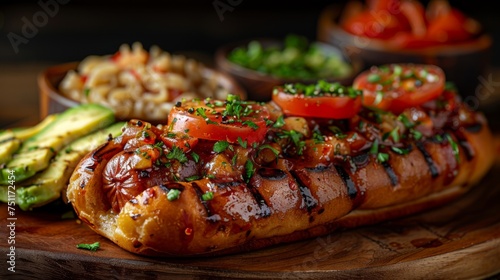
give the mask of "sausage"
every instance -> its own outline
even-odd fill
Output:
[[[323,157],[315,156],[316,150],[298,160],[288,154],[298,151],[284,147],[277,158],[254,160],[253,176],[245,177],[245,170],[213,167],[233,158],[243,162],[257,155],[249,149],[237,147],[228,154],[211,155],[210,141],[199,141],[195,147],[202,160],[198,161],[187,157],[182,159],[183,163],[175,166],[168,162],[157,162],[161,158],[147,153],[146,162],[135,168],[132,158],[146,149],[171,151],[172,147],[156,147],[141,137],[137,138],[138,132],[147,128],[147,123],[135,120],[131,121],[121,137],[102,146],[86,156],[77,167],[70,180],[67,195],[79,217],[94,230],[128,251],[142,255],[161,256],[195,256],[218,255],[251,250],[326,234],[338,228],[346,228],[375,223],[436,207],[464,194],[488,172],[493,163],[493,139],[485,118],[477,112],[473,125],[463,125],[420,139],[408,140],[403,154],[399,148],[386,151],[388,157],[381,159],[367,148],[366,141],[383,141],[381,126],[371,126],[358,132],[364,131],[354,146],[336,151],[331,147],[340,146],[338,141],[321,143]],[[127,188],[115,179],[117,166],[135,182],[129,190],[121,192],[124,198],[116,202],[110,194]],[[148,128],[154,139],[161,139],[162,131],[154,128]],[[220,172],[225,176],[197,176],[207,171]],[[169,197],[169,193],[177,193],[176,198]],[[303,161],[308,156],[318,159]],[[148,176],[140,177],[141,172],[147,172]],[[355,127],[362,127],[357,119]],[[344,137],[344,141],[350,141],[351,137]],[[344,124],[352,129],[352,125]]]

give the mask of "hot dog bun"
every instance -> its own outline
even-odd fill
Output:
[[[191,142],[190,149],[203,155],[201,160],[194,157],[174,160],[167,157],[162,163],[162,153],[173,152],[174,146],[157,146],[174,140],[165,137],[165,131],[139,120],[130,121],[121,136],[108,142],[87,155],[82,159],[72,175],[66,196],[81,220],[88,224],[92,229],[128,251],[143,255],[166,256],[192,256],[224,254],[245,251],[322,235],[337,229],[376,223],[422,211],[442,205],[464,194],[481,180],[493,164],[494,159],[492,135],[484,116],[476,112],[467,112],[468,119],[473,121],[448,131],[443,127],[440,131],[422,138],[405,140],[405,149],[388,149],[382,158],[373,152],[374,142],[384,139],[381,132],[374,136],[373,131],[381,131],[384,124],[376,124],[356,133],[357,137],[376,138],[368,152],[365,144],[358,153],[343,154],[339,151],[331,152],[329,147],[345,144],[334,137],[326,143],[314,143],[299,156],[290,154],[289,147],[279,146],[269,136],[262,146],[273,151],[270,158],[260,148],[239,146],[234,142],[226,152],[211,152],[214,141]],[[290,125],[307,123],[301,118],[289,117]],[[253,169],[248,169],[243,158],[253,161]],[[241,174],[249,170],[253,172],[246,180]],[[234,167],[226,168],[232,154]],[[354,125],[349,127],[361,127],[359,116]],[[280,129],[268,135],[280,135]],[[211,173],[197,178],[191,175]],[[332,161],[327,155],[336,156]],[[205,164],[200,167],[199,160]],[[306,130],[303,135],[311,134]]]
[[[109,142],[86,156],[73,173],[67,194],[79,217],[94,230],[128,251],[142,255],[171,256],[215,255],[245,251],[322,235],[337,229],[376,223],[418,212],[442,205],[464,194],[473,186],[477,184],[490,168],[494,159],[492,135],[484,119],[480,118],[482,127],[474,132],[462,131],[464,141],[468,144],[468,152],[461,145],[458,163],[453,163],[453,158],[449,158],[451,146],[427,142],[425,149],[429,154],[439,175],[433,177],[429,169],[429,163],[422,151],[415,149],[405,155],[391,156],[390,165],[398,183],[393,184],[382,164],[369,156],[368,162],[351,170],[333,165],[319,168],[287,168],[286,158],[276,165],[281,168],[257,170],[249,183],[213,183],[207,178],[190,182],[169,182],[148,188],[130,200],[116,213],[113,209],[103,187],[102,173],[108,162],[123,149],[116,142]],[[171,201],[166,197],[170,189],[180,189],[182,193],[177,200]],[[209,202],[201,200],[199,194],[211,189],[215,195]],[[305,186],[310,191],[309,198],[317,202],[306,201],[300,190]],[[257,188],[263,201],[257,201],[251,193],[250,188]],[[357,194],[350,190],[354,183]],[[473,157],[468,159],[466,153],[473,153]],[[446,178],[453,172],[453,179]]]

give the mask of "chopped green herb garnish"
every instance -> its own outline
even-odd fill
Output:
[[[387,161],[389,158],[389,154],[385,153],[378,153],[377,156],[377,160],[382,163],[383,162]]]
[[[315,144],[323,143],[325,142],[325,138],[321,133],[319,130],[315,130],[313,131],[313,135],[312,137]]]
[[[86,88],[85,87],[84,92],[85,97],[88,97],[91,91],[91,89],[90,88]]]
[[[167,155],[167,159],[173,159],[177,160],[181,163],[184,163],[188,161],[188,159],[183,150],[180,148],[176,146],[173,146],[171,150]]]
[[[215,104],[208,102],[210,100],[206,100],[208,101],[205,103],[206,106],[211,108],[215,108]]]
[[[248,183],[253,175],[255,171],[253,163],[250,159],[247,159],[246,163],[245,164],[245,181]]]
[[[238,154],[234,154],[234,156],[232,158],[232,165],[235,166],[237,162],[238,156]]]
[[[423,137],[423,134],[419,131],[415,129],[411,129],[410,132],[412,135],[414,139],[418,141],[419,140]]]
[[[341,129],[337,126],[329,126],[328,128],[334,135],[336,137],[340,139],[345,139],[343,138],[347,137],[347,135],[343,133]]]
[[[398,116],[398,120],[402,122],[406,129],[407,128],[413,128],[415,124],[410,121],[406,115],[402,114],[401,114]]]
[[[237,141],[240,146],[244,148],[247,148],[247,142],[242,140],[243,139],[239,136],[238,135]]]
[[[447,137],[446,138],[450,144],[452,148],[453,153],[458,164],[460,161],[459,149],[458,145],[454,140],[448,132],[445,137]]]
[[[269,144],[265,144],[260,146],[259,145],[258,152],[259,153],[264,149],[270,149],[276,157],[279,155],[279,151],[270,145]]]
[[[204,201],[208,201],[213,199],[214,197],[214,193],[211,191],[207,192],[202,195],[202,200]]]
[[[344,86],[338,82],[332,83],[327,82],[323,80],[319,80],[316,84],[310,84],[306,85],[301,83],[290,84],[286,84],[282,86],[284,92],[290,94],[294,95],[298,94],[302,94],[308,97],[315,97],[328,95],[329,96],[347,96],[351,98],[356,98],[362,95],[362,91],[355,89],[351,87]]]
[[[247,125],[248,126],[254,130],[256,130],[260,127],[253,122],[248,120],[241,123],[244,125]]]
[[[277,128],[281,128],[280,127],[284,126],[285,122],[284,121],[284,116],[282,115],[280,115],[277,119],[273,126],[273,127]]]
[[[301,140],[303,136],[302,134],[294,130],[292,130],[286,131],[286,130],[279,134],[280,139],[281,138],[286,138],[290,139],[297,149],[297,154],[300,155],[301,155],[305,146],[305,141],[303,141]]]
[[[179,180],[179,176],[178,178],[177,174],[173,173],[175,174],[172,174],[172,177],[175,177],[173,178],[175,182],[178,182]]]
[[[405,155],[409,153],[409,150],[408,149],[404,149],[392,146],[391,149],[393,151],[398,154],[403,155]]]
[[[196,180],[200,179],[200,176],[196,175],[191,175],[193,176],[186,177],[185,180],[187,182],[195,181]]]
[[[256,40],[252,40],[248,44],[236,47],[228,55],[228,59],[232,62],[241,66],[247,68],[272,76],[277,77],[295,79],[312,79],[344,77],[352,72],[352,67],[338,53],[326,51],[318,43],[310,42],[306,37],[295,34],[288,34],[279,46],[273,45],[266,45]]]
[[[226,140],[222,140],[220,141],[216,141],[218,142],[214,143],[213,150],[214,152],[219,153],[220,153],[226,150],[229,146],[229,142],[225,141]]]
[[[205,120],[207,124],[218,125],[218,123],[209,119],[210,118],[205,118]]]
[[[100,247],[100,243],[98,242],[97,242],[90,244],[86,244],[84,243],[76,245],[77,248],[79,249],[83,249],[93,251],[97,251]]]
[[[168,131],[172,131],[173,129],[173,127],[177,121],[177,118],[174,118],[170,124],[168,128]]]
[[[214,102],[215,106],[220,107],[222,107],[224,104],[224,102],[220,100],[215,100]]]
[[[375,83],[380,81],[381,80],[381,76],[377,74],[374,73],[367,76],[367,81],[371,83]]]
[[[191,154],[191,156],[195,162],[196,163],[198,163],[200,158],[200,157],[197,153],[193,152],[189,153]]]
[[[243,109],[240,103],[234,104],[229,103],[226,105],[226,109],[227,110],[223,111],[223,115],[228,116],[232,116],[236,118],[236,119],[240,119],[242,115],[242,111]]]
[[[206,113],[204,108],[202,108],[200,107],[196,109],[196,114],[200,116],[205,119],[207,118]]]
[[[375,101],[374,99],[373,105],[377,105],[380,104],[380,103],[383,99],[384,93],[381,91],[377,91],[376,94]]]
[[[266,126],[266,127],[270,127],[270,126],[274,125],[274,122],[271,120],[266,118],[265,120]]]
[[[399,132],[399,128],[397,125],[392,131],[391,129],[390,135],[394,141],[395,142],[399,142],[400,138]]]
[[[176,200],[180,197],[181,191],[178,189],[170,189],[167,194],[167,199],[170,201]]]
[[[165,144],[161,141],[159,141],[155,143],[153,147],[159,150],[161,150],[164,145]]]
[[[370,149],[370,153],[373,154],[377,154],[378,152],[379,147],[379,143],[378,139],[375,139],[373,142],[372,147]]]
[[[399,65],[394,65],[393,68],[393,75],[397,77],[398,77],[402,74],[402,70],[403,70],[401,66]]]
[[[420,77],[425,78],[426,78],[429,73],[426,69],[421,69],[419,73]]]

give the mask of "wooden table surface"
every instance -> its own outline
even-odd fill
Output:
[[[373,271],[381,279],[403,273],[408,269],[419,279],[432,269],[435,261],[443,261],[441,253],[453,253],[453,261],[443,262],[442,275],[449,275],[450,270],[463,266],[483,267],[489,274],[477,275],[491,279],[500,279],[500,274],[490,275],[498,272],[500,261],[500,216],[498,182],[497,178],[500,168],[498,164],[486,180],[472,195],[440,211],[434,211],[426,216],[419,216],[386,224],[387,227],[372,227],[355,230],[354,234],[344,233],[325,237],[328,242],[339,241],[350,246],[355,253],[348,254],[335,244],[338,255],[332,257],[327,249],[310,272],[303,264],[316,253],[314,249],[320,245],[318,240],[307,241],[245,255],[236,255],[237,259],[225,257],[212,262],[204,260],[155,260],[131,255],[90,231],[86,226],[76,224],[72,221],[59,221],[57,215],[42,213],[42,222],[36,217],[27,213],[17,213],[23,219],[18,234],[18,252],[30,267],[19,267],[26,272],[38,273],[39,277],[59,277],[76,276],[71,271],[84,273],[93,272],[100,267],[106,270],[100,274],[104,277],[134,276],[155,278],[161,274],[178,277],[187,272],[190,279],[205,279],[196,273],[206,274],[215,279],[222,277],[241,278],[252,275],[256,278],[296,278],[333,277],[337,279],[346,279],[353,277],[367,278]],[[51,63],[24,64],[0,67],[0,127],[30,125],[39,121],[38,94],[36,76]],[[485,112],[495,133],[500,136],[500,70],[496,70],[484,78],[483,92],[474,96],[480,110]],[[73,245],[82,241],[89,242],[97,239],[103,243],[104,249],[98,254],[76,250]],[[415,245],[409,232],[423,232],[442,243],[438,245],[429,242]],[[0,246],[5,259],[6,241],[5,235],[6,208],[1,204],[0,218],[2,222]],[[364,245],[370,246],[373,254],[367,260],[360,256]],[[386,240],[384,236],[391,236],[397,239],[402,248]],[[466,215],[467,211],[477,211],[483,218],[477,219],[470,215]],[[150,274],[137,274],[144,266],[152,269]],[[279,264],[274,260],[288,256],[289,264],[284,261]],[[6,265],[2,260],[0,275],[5,275]],[[367,270],[358,269],[361,263],[371,269]],[[336,269],[325,274],[329,264]],[[428,273],[426,278],[443,278]],[[465,268],[464,275],[475,275]],[[421,260],[416,262],[404,262],[412,258]],[[442,230],[457,235],[443,235]],[[273,272],[286,267],[279,275]],[[294,274],[293,270],[300,270],[303,274]],[[390,246],[381,251],[376,248]],[[464,278],[458,273],[455,278]],[[404,247],[408,243],[414,247]],[[54,227],[58,232],[49,230]],[[341,258],[345,263],[337,262]],[[53,273],[61,270],[61,274]],[[387,267],[381,270],[379,266]]]
[[[5,262],[1,265],[0,278],[7,275],[9,279],[24,279],[28,276],[43,279],[72,279],[84,277],[95,279],[125,278],[131,279],[352,279],[498,279],[500,269],[500,189],[494,174],[500,172],[500,160],[487,177],[468,194],[449,204],[420,214],[375,225],[334,232],[328,235],[304,241],[281,245],[246,253],[210,258],[149,258],[132,254],[120,248],[75,219],[61,219],[61,209],[70,209],[61,205],[38,209],[31,213],[17,210],[15,214],[16,220],[16,274],[8,273],[5,269]],[[100,249],[95,252],[77,249],[76,244],[100,241]],[[0,221],[5,221],[10,217],[4,203],[0,208]],[[6,242],[0,242],[0,251],[9,251]],[[7,231],[6,226],[1,226],[0,237]]]

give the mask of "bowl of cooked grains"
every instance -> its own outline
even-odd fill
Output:
[[[50,114],[59,112],[82,103],[95,103],[104,105],[112,109],[119,120],[140,119],[154,123],[166,123],[168,114],[171,108],[178,102],[195,98],[206,99],[204,98],[225,99],[228,94],[239,95],[243,100],[247,97],[246,92],[233,78],[226,74],[214,69],[195,59],[178,54],[172,54],[161,49],[157,46],[152,46],[148,52],[140,43],[135,43],[130,46],[123,44],[115,54],[101,56],[91,55],[80,61],[54,65],[41,72],[38,78],[38,82],[40,93],[40,109],[42,118]]]

